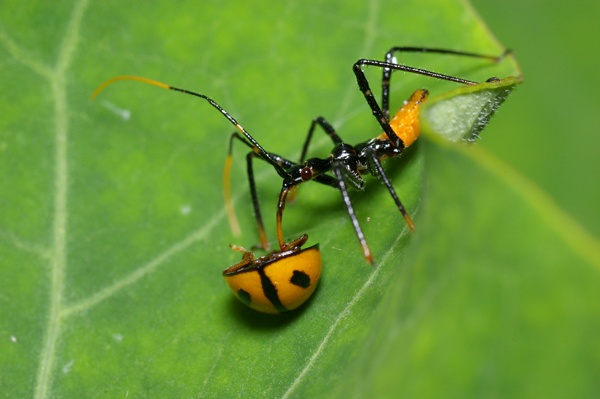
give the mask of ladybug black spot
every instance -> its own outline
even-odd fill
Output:
[[[246,304],[248,307],[251,302],[251,298],[250,294],[246,291],[242,289],[239,289],[237,293],[238,298],[245,304]]]
[[[302,288],[307,288],[310,286],[311,280],[310,282],[310,277],[305,273],[301,271],[295,270],[294,269],[292,277],[290,279],[290,283],[291,283]]]

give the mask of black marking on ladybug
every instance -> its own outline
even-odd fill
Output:
[[[257,271],[260,276],[263,292],[265,296],[273,305],[279,312],[286,312],[287,310],[283,305],[280,300],[277,291],[277,289],[273,283],[265,273],[263,269],[259,268]]]
[[[245,304],[246,304],[248,307],[251,302],[251,295],[246,291],[242,289],[239,289],[237,293],[238,298]]]
[[[305,289],[309,287],[311,283],[310,276],[303,272],[304,271],[294,270],[291,278],[290,279],[290,283]]]

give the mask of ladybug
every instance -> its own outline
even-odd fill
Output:
[[[229,246],[233,249],[243,253],[242,260],[238,263],[224,270],[223,276],[236,297],[246,305],[253,309],[264,313],[277,314],[295,309],[304,303],[313,293],[318,283],[322,269],[321,255],[318,244],[302,250],[302,245],[308,240],[308,235],[303,235],[297,239],[285,245],[281,251],[273,252],[259,258],[255,258],[253,253],[237,246]]]

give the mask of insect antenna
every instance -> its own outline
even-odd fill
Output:
[[[267,162],[272,165],[280,176],[285,176],[285,171],[279,163],[249,134],[245,128],[241,125],[222,107],[216,102],[206,95],[189,90],[176,87],[148,78],[131,75],[121,75],[109,79],[104,82],[92,93],[91,98],[93,100],[108,86],[118,81],[129,80],[136,81],[159,87],[165,89],[175,91],[203,99],[220,112],[230,123],[234,125],[239,132],[243,134],[252,148],[252,151]],[[231,198],[230,179],[232,159],[231,149],[226,158],[223,177],[225,202],[226,210],[230,226],[234,235],[239,235],[241,230],[236,216],[234,210],[233,203]]]

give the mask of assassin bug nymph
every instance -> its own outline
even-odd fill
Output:
[[[383,132],[370,140],[354,145],[347,144],[340,138],[331,124],[324,117],[317,117],[312,121],[298,163],[265,150],[244,127],[239,124],[226,110],[206,95],[137,76],[118,76],[108,80],[99,86],[93,94],[92,99],[108,85],[118,80],[135,80],[202,98],[215,108],[239,130],[231,135],[228,154],[225,164],[224,181],[225,200],[231,226],[234,230],[239,230],[232,205],[229,178],[232,159],[233,140],[239,140],[251,149],[247,156],[247,171],[253,206],[258,227],[261,247],[268,249],[269,245],[260,209],[253,170],[253,159],[257,158],[270,164],[283,180],[276,211],[276,233],[279,246],[282,251],[287,247],[282,226],[283,213],[288,195],[302,183],[312,180],[339,190],[366,260],[371,264],[375,262],[351,202],[348,187],[360,190],[364,188],[363,174],[370,174],[381,180],[388,190],[410,230],[414,231],[414,223],[396,193],[381,164],[382,159],[397,157],[416,140],[419,134],[419,108],[427,99],[428,91],[424,89],[416,90],[391,120],[389,114],[390,81],[394,71],[402,71],[467,85],[473,85],[477,82],[401,64],[396,61],[396,54],[412,52],[468,57],[500,62],[510,51],[495,56],[437,48],[413,47],[393,47],[385,54],[385,61],[360,59],[352,66],[358,86]],[[325,158],[306,158],[311,139],[318,125],[332,141],[334,146],[329,156]],[[381,85],[382,93],[381,105],[376,101],[363,70],[364,65],[377,67],[383,70]],[[486,81],[498,80],[494,77]]]

